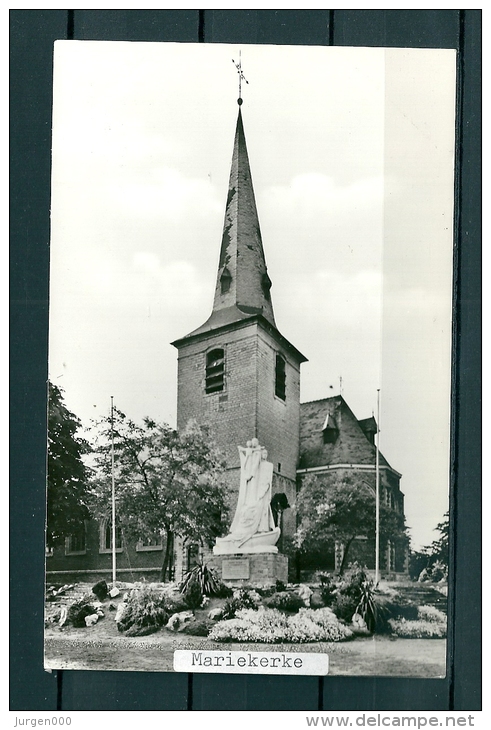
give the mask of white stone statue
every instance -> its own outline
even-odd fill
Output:
[[[213,554],[277,552],[276,543],[280,534],[280,528],[275,526],[270,506],[273,470],[273,464],[267,461],[267,450],[260,446],[258,440],[255,438],[247,442],[246,447],[238,446],[241,465],[240,485],[237,505],[235,515],[232,522],[229,535],[223,538],[217,538]]]

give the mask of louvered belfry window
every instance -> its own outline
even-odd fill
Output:
[[[279,354],[276,355],[275,376],[275,395],[282,400],[286,400],[286,366],[285,359]]]
[[[207,353],[206,360],[206,371],[205,390],[207,394],[223,391],[224,387],[224,349],[215,349]]]

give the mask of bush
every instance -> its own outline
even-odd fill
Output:
[[[447,619],[445,613],[440,610],[434,606],[423,605],[418,608],[418,618],[426,621],[438,623],[442,623],[446,624]]]
[[[233,596],[233,589],[228,586],[222,582],[219,582],[215,595],[216,597],[225,599]]]
[[[402,638],[444,638],[446,635],[446,627],[447,623],[445,614],[432,606],[422,606],[418,608],[418,618],[415,620],[408,620],[402,617],[395,619],[389,619],[388,623],[393,633]]]
[[[205,564],[199,563],[191,570],[186,573],[179,587],[180,592],[185,594],[190,585],[194,583],[198,584],[200,588],[202,596],[212,596],[217,595],[217,591],[219,590],[220,582],[215,575],[212,570],[208,568]]]
[[[189,635],[207,637],[211,629],[216,623],[208,619],[208,620],[197,621],[193,621],[188,624],[182,629],[182,633]]]
[[[330,606],[334,602],[337,590],[336,586],[330,574],[320,574],[320,578],[321,584],[320,594],[325,606]]]
[[[145,635],[139,632],[143,629],[149,629],[158,630],[168,619],[168,613],[165,606],[166,597],[154,589],[144,586],[131,590],[126,605],[126,609],[118,625],[118,631],[127,632],[131,627],[132,635]],[[150,633],[153,631],[149,631],[145,633]]]
[[[96,609],[92,606],[91,601],[93,600],[91,596],[85,596],[70,605],[67,612],[66,624],[70,624],[75,628],[86,628],[85,617],[96,613]]]
[[[284,582],[280,580],[276,580],[275,587],[276,592],[282,592],[286,591],[286,586]]]
[[[338,618],[347,622],[351,622],[352,617],[356,611],[357,601],[352,597],[339,591],[335,596],[335,598],[330,607]]]
[[[186,601],[185,596],[179,593],[177,594],[165,595],[163,599],[164,603],[164,607],[169,615],[180,612],[188,610],[189,607]]]
[[[356,563],[352,563],[349,570],[338,584],[336,594],[332,589],[331,607],[337,616],[344,621],[351,622],[353,614],[358,614],[363,618],[369,631],[374,631],[380,619],[379,613],[383,613],[381,606],[378,602],[373,583],[363,568]]]
[[[261,599],[258,593],[253,590],[240,589],[233,592],[233,596],[224,604],[223,611],[223,619],[232,619],[240,609],[255,609],[260,604]]]
[[[189,581],[185,589],[184,594],[184,599],[187,606],[190,610],[195,610],[201,606],[203,599],[203,594],[201,584],[196,579],[192,579],[194,580]]]
[[[279,643],[299,643],[321,641],[341,641],[352,637],[352,633],[349,628],[340,623],[331,610],[326,608],[317,610],[302,608],[297,615],[288,616],[275,609],[262,609],[256,611],[249,609],[243,609],[238,612],[236,618],[216,623],[209,635],[210,639],[220,642],[232,641],[266,643],[272,644]]]
[[[303,599],[297,594],[292,591],[282,591],[274,594],[265,601],[265,605],[272,609],[277,609],[281,611],[295,613],[305,606]]]

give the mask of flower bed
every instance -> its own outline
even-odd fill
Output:
[[[238,611],[235,618],[219,622],[214,626],[209,635],[210,639],[219,642],[237,641],[241,642],[276,643],[299,643],[323,641],[341,641],[352,637],[352,631],[340,622],[330,609],[300,609],[298,614],[288,616],[275,609],[268,609],[260,608],[259,610],[245,609]]]
[[[388,622],[392,631],[399,637],[404,638],[444,638],[446,635],[446,616],[434,606],[422,606],[418,608],[418,619],[414,620],[408,620],[404,618],[390,619]]]

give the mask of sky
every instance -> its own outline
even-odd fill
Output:
[[[413,547],[425,546],[438,536],[434,529],[448,507],[449,466],[453,220],[455,52],[441,50],[247,45],[56,41],[53,116],[49,378],[64,390],[65,403],[85,424],[109,413],[111,395],[118,408],[137,421],[146,415],[176,425],[177,351],[169,343],[200,326],[211,313],[237,114],[239,49],[244,73],[242,112],[277,327],[309,360],[301,368],[301,399],[308,402],[341,392],[358,419],[377,414],[377,393],[380,389],[380,450],[399,473]]]

